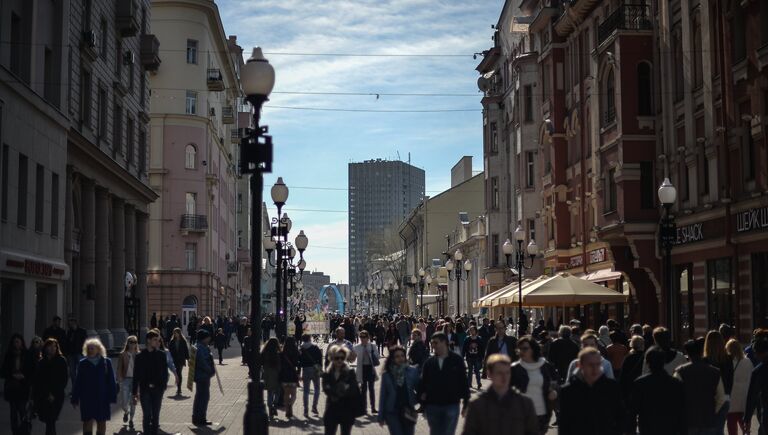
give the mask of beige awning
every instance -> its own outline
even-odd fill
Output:
[[[588,274],[582,278],[592,282],[602,282],[620,279],[622,276],[622,272],[616,271],[609,269],[601,269]]]
[[[553,277],[529,286],[523,294],[523,304],[527,306],[564,306],[583,305],[595,303],[625,303],[627,297],[622,293],[584,279],[579,278],[567,273],[559,273]]]
[[[505,294],[494,300],[492,306],[496,307],[511,306],[517,306],[519,302],[520,289],[517,283],[514,283],[511,288]],[[525,296],[529,289],[536,287],[542,283],[552,278],[552,277],[546,275],[542,275],[534,279],[523,283],[522,290],[523,300],[525,303]]]
[[[486,295],[473,302],[473,308],[488,307],[492,307],[491,302],[495,299],[508,293],[512,289],[517,289],[518,283],[514,282],[509,284]],[[523,280],[523,285],[525,285],[531,281],[530,279]]]

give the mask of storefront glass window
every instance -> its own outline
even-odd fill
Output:
[[[717,328],[721,323],[734,324],[733,301],[733,295],[734,291],[732,283],[731,258],[723,258],[721,259],[711,260],[707,262],[707,280],[708,302],[709,320],[710,328]]]
[[[678,305],[679,309],[678,318],[678,323],[680,327],[680,337],[684,339],[689,338],[693,338],[694,326],[692,283],[692,264],[686,264],[677,266],[675,276],[679,298]]]
[[[752,255],[752,285],[753,307],[753,324],[754,328],[764,328],[768,327],[768,252],[758,253]]]

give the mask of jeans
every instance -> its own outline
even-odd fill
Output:
[[[124,413],[130,413],[130,418],[132,422],[135,412],[135,405],[132,399],[132,392],[133,378],[128,378],[124,378],[120,383],[120,390],[119,392],[121,404],[122,409]]]
[[[425,413],[430,430],[430,435],[454,435],[456,430],[459,414],[459,403],[455,404],[445,405],[425,405]]]
[[[69,369],[70,382],[70,386],[74,386],[76,377],[77,366],[82,356],[81,354],[71,354],[67,356],[68,367]]]
[[[267,389],[266,391],[267,397],[267,404],[269,409],[274,409],[277,405],[281,391],[279,390],[271,390]]]
[[[198,381],[196,381],[196,390],[193,402],[193,423],[198,422],[204,422],[207,418],[207,409],[210,397],[210,378]]]
[[[184,366],[180,364],[182,362],[180,361],[177,363],[175,363],[176,373],[178,378],[178,382],[176,383],[178,395],[179,393],[180,396],[183,383],[183,372]]]
[[[143,416],[142,425],[143,423],[143,433],[146,435],[157,435],[159,431],[159,418],[162,401],[162,396],[164,391],[159,388],[149,388],[140,390],[140,399]]]
[[[16,434],[20,429],[20,425],[25,415],[26,409],[26,405],[27,401],[23,399],[21,400],[14,400],[9,402],[10,408],[11,433]]]
[[[341,435],[350,435],[351,433],[352,423],[345,423],[329,422],[324,423],[324,435],[335,435],[339,425],[341,428]]]
[[[303,397],[303,405],[305,413],[308,410],[309,392],[310,382],[313,386],[313,402],[312,409],[317,408],[320,394],[320,374],[316,372],[315,367],[302,367]]]
[[[721,435],[725,435],[725,428],[728,412],[730,408],[730,401],[726,401],[716,415],[716,434]]]
[[[478,390],[481,386],[481,379],[482,359],[466,359],[468,370],[467,375],[467,379],[470,389],[472,385],[472,374],[474,373],[476,379]]]
[[[363,405],[363,409],[367,408],[366,399],[366,390],[368,390],[372,410],[375,409],[375,368],[371,365],[363,365],[363,380],[361,386],[361,390]]]
[[[389,414],[384,417],[387,427],[389,431],[390,435],[414,435],[415,431],[415,424],[411,422],[406,420],[397,414]]]
[[[220,365],[223,364],[223,348],[217,348],[218,354],[219,363]]]

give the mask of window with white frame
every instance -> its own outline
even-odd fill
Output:
[[[185,149],[185,169],[196,169],[196,147],[192,144],[188,144]]]
[[[189,39],[187,41],[186,60],[188,64],[197,64],[198,41]]]
[[[535,153],[529,150],[526,154],[526,187],[530,188],[534,187],[535,181]]]
[[[191,91],[186,91],[186,107],[185,114],[196,114],[197,112],[196,107],[197,109],[197,92]]]
[[[186,270],[192,271],[196,269],[196,243],[185,243],[185,264]]]

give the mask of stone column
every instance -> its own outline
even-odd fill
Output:
[[[73,205],[72,182],[72,170],[71,166],[67,166],[65,186],[65,211],[64,220],[65,224],[64,235],[64,256],[65,262],[70,268],[70,279],[64,283],[64,311],[66,316],[74,314],[78,306],[77,278],[79,271],[75,270],[73,250],[73,232],[74,218]]]
[[[112,204],[112,253],[111,260],[112,264],[111,271],[111,292],[110,296],[111,306],[111,313],[109,326],[113,336],[114,343],[116,347],[122,346],[127,338],[127,332],[125,328],[124,315],[125,290],[124,286],[125,278],[125,209],[124,200],[117,197],[113,197]]]
[[[108,190],[98,186],[95,191],[96,206],[95,210],[96,220],[95,225],[96,231],[95,252],[96,256],[95,261],[96,268],[95,277],[96,289],[94,297],[95,303],[95,327],[103,344],[107,349],[111,349],[114,345],[109,328],[110,308],[110,270],[109,245],[110,241],[109,232],[109,219],[110,203]]]
[[[148,215],[140,212],[136,214],[136,271],[137,277],[136,296],[140,299],[139,310],[139,324],[143,335],[147,329],[147,285],[148,237]]]
[[[135,210],[134,206],[127,203],[125,204],[124,219],[124,232],[125,248],[124,252],[125,258],[125,271],[129,271],[136,274],[136,264],[135,260],[136,256],[136,237],[135,228],[136,230]],[[139,337],[140,342],[143,342],[143,337]],[[134,287],[134,297],[136,290]]]
[[[88,336],[97,336],[94,321],[94,302],[93,298],[96,291],[95,287],[96,281],[96,254],[95,250],[96,240],[96,227],[95,196],[94,185],[91,180],[82,179],[81,184],[82,219],[81,234],[81,265],[80,288],[76,290],[80,292],[79,319],[81,327],[85,328]]]

